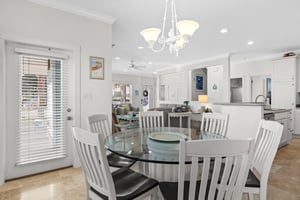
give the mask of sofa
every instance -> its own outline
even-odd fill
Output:
[[[159,107],[148,109],[148,111],[163,111],[164,115],[164,125],[167,126],[168,126],[168,113],[172,112],[173,108],[178,107],[184,106],[181,104],[161,104],[160,107]],[[170,121],[170,126],[173,127],[179,127],[179,118],[171,118]],[[188,123],[186,118],[185,116],[182,120],[182,126],[183,128],[187,128]]]
[[[139,112],[139,108],[134,107],[129,103],[125,103],[127,104],[119,104],[114,106],[113,104],[113,112],[117,115],[125,115],[129,113],[127,112]]]

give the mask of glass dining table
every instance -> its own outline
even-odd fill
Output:
[[[157,127],[155,128],[139,128],[128,130],[125,132],[121,132],[113,134],[106,138],[105,143],[106,148],[113,153],[117,154],[121,156],[125,157],[139,161],[145,162],[167,164],[178,164],[179,156],[179,139],[190,140],[195,140],[218,139],[224,139],[224,137],[219,135],[213,134],[207,132],[203,132],[199,133],[194,129],[187,128],[167,127]]]

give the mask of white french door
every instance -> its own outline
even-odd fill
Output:
[[[7,43],[6,48],[6,53],[7,79],[6,83],[7,87],[6,93],[7,99],[7,119],[6,150],[6,167],[5,178],[10,179],[41,172],[72,165],[72,139],[69,126],[73,124],[66,120],[72,115],[72,108],[74,104],[72,96],[73,92],[72,75],[73,71],[68,57],[63,54],[55,54],[39,53],[44,51],[37,50],[31,51],[33,47],[15,43]],[[30,51],[23,51],[30,48]]]

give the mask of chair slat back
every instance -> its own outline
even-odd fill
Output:
[[[179,173],[178,196],[179,200],[183,200],[184,191],[185,171],[190,168],[190,177],[188,178],[190,182],[189,187],[189,199],[196,199],[200,200],[207,199],[219,200],[228,199],[241,199],[243,190],[248,172],[254,144],[254,140],[250,139],[248,140],[216,140],[180,141]],[[201,177],[199,195],[195,198],[197,182]],[[190,165],[184,163],[189,157],[192,162]],[[199,158],[203,158],[203,164],[199,163]]]
[[[139,115],[139,120],[140,128],[145,128],[160,127],[164,127],[164,118],[163,111],[149,111],[145,112],[140,112]]]
[[[225,113],[203,113],[202,116],[200,131],[205,131],[216,134],[220,135],[225,136],[227,135],[227,131],[229,115]]]
[[[82,166],[86,179],[87,183],[96,190],[106,196],[110,199],[116,199],[115,190],[112,177],[110,172],[108,163],[104,147],[103,139],[101,134],[95,134],[84,130],[79,128],[73,127],[73,137],[74,141]]]
[[[109,137],[107,136],[111,135],[111,130],[108,119],[108,116],[104,114],[96,114],[88,117],[88,126],[90,131],[94,133],[99,133],[104,135],[104,138]]]
[[[179,127],[181,128],[183,127],[182,124],[183,119],[186,119],[187,121],[187,127],[185,128],[191,128],[191,121],[192,113],[190,112],[174,113],[170,112],[169,114],[168,112],[168,127],[171,127],[171,118],[176,119],[174,120],[179,120]]]
[[[274,159],[279,145],[282,134],[283,129],[283,125],[275,121],[273,121],[261,120],[260,122],[255,141],[255,150],[253,160],[251,164],[251,168],[254,173],[260,177],[266,180],[268,179],[268,176]]]

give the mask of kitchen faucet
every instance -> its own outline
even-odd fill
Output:
[[[265,105],[267,100],[266,97],[264,95],[260,94],[261,95],[257,95],[256,99],[255,97],[255,102],[256,104],[259,97],[263,97],[263,101]]]

